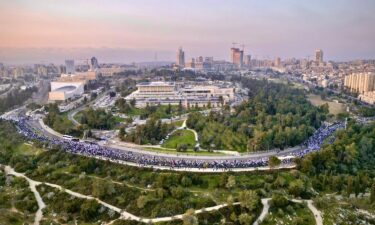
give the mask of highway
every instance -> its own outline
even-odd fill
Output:
[[[267,158],[271,156],[285,157],[291,155],[296,152],[303,150],[304,148],[300,146],[295,147],[286,149],[282,151],[275,151],[277,150],[260,152],[250,153],[238,156],[238,155],[209,156],[205,155],[196,155],[172,154],[162,153],[144,150],[135,146],[133,147],[121,146],[120,144],[112,143],[104,143],[98,142],[99,145],[110,149],[127,152],[131,152],[136,153],[140,155],[162,157],[168,160],[201,160],[209,162],[210,161],[224,160],[227,161],[242,161],[258,159],[263,158]],[[62,135],[53,130],[47,126],[40,120],[28,120],[27,123],[45,136],[52,138],[56,138],[61,139]]]

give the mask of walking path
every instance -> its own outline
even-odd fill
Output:
[[[41,197],[39,192],[37,191],[36,186],[43,184],[63,191],[72,196],[79,198],[91,200],[96,200],[100,204],[120,214],[120,219],[133,220],[140,222],[147,223],[151,223],[166,222],[171,221],[177,219],[182,219],[185,214],[181,214],[173,216],[166,217],[148,218],[144,218],[136,216],[128,212],[117,207],[107,203],[97,198],[90,196],[81,194],[68,189],[63,188],[62,186],[46,182],[35,181],[29,178],[25,175],[21,173],[16,172],[14,169],[9,166],[5,166],[5,173],[8,175],[13,175],[17,177],[21,177],[27,180],[29,183],[31,191],[33,192],[38,203],[39,208],[36,214],[35,219],[34,225],[38,225],[41,220],[43,215],[42,210],[46,206]],[[206,212],[214,211],[228,206],[228,204],[221,204],[219,205],[200,209],[195,211],[195,214]],[[237,205],[241,203],[237,202],[232,205]]]
[[[262,212],[261,213],[257,220],[255,221],[253,225],[258,225],[264,220],[268,213],[270,207],[269,202],[269,200],[272,198],[263,198],[265,199],[261,199],[261,202],[263,206]]]
[[[313,214],[316,221],[316,224],[319,225],[323,225],[323,220],[321,214],[321,212],[313,205],[313,201],[311,200],[304,200],[292,199],[291,201],[295,202],[296,203],[300,203],[307,202],[307,205],[309,209],[310,209]]]
[[[175,216],[152,218],[144,218],[136,216],[135,215],[103,201],[99,199],[92,196],[84,195],[62,187],[62,186],[46,182],[42,183],[42,182],[32,180],[23,174],[17,172],[9,166],[5,166],[5,173],[8,175],[13,175],[17,177],[21,177],[25,179],[29,182],[30,189],[34,194],[38,204],[38,210],[35,217],[34,225],[39,225],[40,222],[43,216],[43,212],[42,211],[46,206],[36,188],[37,185],[43,184],[60,190],[65,192],[70,195],[79,198],[91,200],[96,200],[100,204],[120,214],[121,215],[119,219],[132,220],[145,223],[154,223],[171,221],[177,219],[183,219],[184,214],[175,215]],[[313,204],[313,200],[307,200],[291,199],[292,202],[299,203],[307,202],[307,205],[309,209],[313,214],[317,225],[323,225],[323,220],[320,212]],[[269,211],[270,206],[269,204],[270,198],[264,198],[260,200],[263,206],[262,211],[260,215],[253,225],[259,225],[266,217]],[[228,206],[228,204],[221,204],[216,206],[200,209],[195,211],[195,214],[206,212],[214,211]],[[237,205],[241,202],[237,202],[232,205]],[[109,224],[113,223],[115,221],[111,221]]]
[[[291,199],[290,201],[297,203],[300,203],[307,202],[307,205],[309,209],[313,214],[316,222],[316,225],[323,225],[323,220],[321,214],[321,212],[313,205],[313,201],[311,200],[307,200]],[[269,203],[270,198],[262,198],[261,201],[263,205],[263,208],[261,213],[257,220],[255,221],[253,225],[259,225],[264,220],[267,215],[269,211],[270,206]]]
[[[36,188],[36,186],[40,185],[42,183],[33,180],[29,178],[23,174],[15,172],[14,169],[9,166],[5,166],[5,168],[4,170],[6,175],[13,175],[17,177],[21,177],[27,180],[29,184],[30,189],[33,193],[36,199],[38,205],[38,209],[35,215],[34,224],[35,225],[39,225],[41,220],[43,216],[43,212],[42,211],[46,206],[41,197],[39,193]]]

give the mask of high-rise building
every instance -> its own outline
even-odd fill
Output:
[[[280,57],[276,57],[274,64],[275,67],[280,67],[281,65],[281,61]]]
[[[68,74],[73,74],[75,73],[75,69],[74,60],[65,60],[66,72]]]
[[[177,54],[177,64],[180,68],[184,68],[185,66],[185,55],[183,49],[182,51],[182,47],[180,47]]]
[[[345,77],[344,81],[344,85],[349,91],[359,93],[363,93],[373,91],[375,91],[375,73],[371,72],[366,72],[368,73],[356,73]]]
[[[94,70],[99,68],[99,64],[97,58],[96,57],[92,57],[90,61],[90,70]]]
[[[203,62],[203,56],[200,56],[196,58],[196,62],[199,63]]]
[[[195,59],[193,58],[191,58],[190,62],[188,62],[186,66],[187,68],[191,68],[194,69],[195,67]]]
[[[323,62],[323,51],[320,49],[319,49],[315,51],[315,59],[316,63],[320,63]]]
[[[244,52],[238,48],[232,47],[231,50],[231,62],[237,66],[239,68],[243,67],[243,54]]]
[[[249,67],[251,66],[251,55],[246,55],[245,58],[244,64]]]

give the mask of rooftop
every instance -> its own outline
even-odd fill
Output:
[[[136,85],[139,86],[175,86],[175,83],[171,82],[168,82],[159,81],[155,82],[142,82]]]

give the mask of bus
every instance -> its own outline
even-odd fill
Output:
[[[68,135],[63,135],[62,137],[64,138],[62,139],[71,140],[75,137]]]

